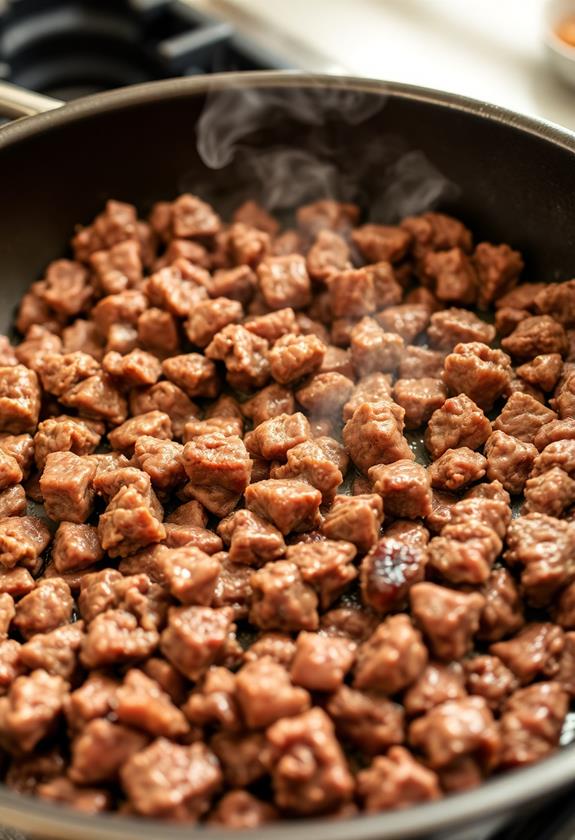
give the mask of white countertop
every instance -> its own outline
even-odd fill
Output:
[[[306,69],[348,72],[353,74],[418,84],[460,93],[553,121],[575,130],[575,91],[566,87],[554,77],[544,60],[541,35],[544,0],[363,0],[213,0],[208,6],[237,15],[237,23],[266,44],[279,50],[283,44]]]

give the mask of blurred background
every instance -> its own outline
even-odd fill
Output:
[[[457,92],[553,121],[575,130],[575,84],[575,45],[570,45],[568,27],[563,33],[567,40],[558,37],[558,27],[575,15],[575,0],[481,0],[475,3],[465,0],[83,0],[0,0],[0,76],[29,88],[67,99],[83,94],[155,78],[239,69],[289,68],[336,73],[346,73],[402,81]]]

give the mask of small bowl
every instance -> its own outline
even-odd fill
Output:
[[[553,70],[561,79],[572,87],[575,87],[575,46],[571,46],[559,37],[557,30],[558,25],[567,18],[572,16],[575,21],[575,0],[548,0],[544,12],[544,27],[543,38],[546,57]]]

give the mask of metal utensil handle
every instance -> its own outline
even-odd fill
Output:
[[[6,117],[10,119],[16,119],[21,117],[32,116],[62,107],[65,103],[59,100],[30,91],[24,89],[6,82],[0,82],[0,116]]]

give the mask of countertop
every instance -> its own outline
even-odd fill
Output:
[[[206,0],[195,3],[233,17],[237,25],[266,46],[285,53],[304,69],[358,75],[411,83],[460,93],[555,122],[575,130],[575,93],[556,78],[545,62],[541,37],[544,0],[484,0],[474,3],[469,0]]]

